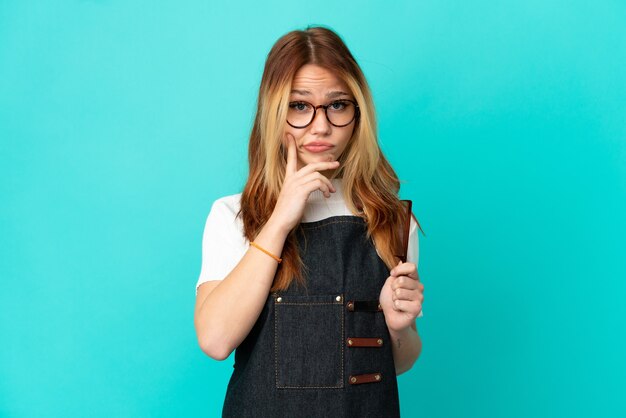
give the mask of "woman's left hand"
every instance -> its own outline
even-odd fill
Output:
[[[420,282],[415,263],[400,263],[392,269],[380,293],[379,299],[384,315],[387,326],[390,331],[401,331],[409,327],[420,312],[422,308],[424,285]]]

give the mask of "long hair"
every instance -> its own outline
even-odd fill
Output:
[[[381,258],[390,269],[397,265],[398,231],[406,220],[405,209],[398,197],[399,181],[395,172],[383,154],[378,144],[376,119],[372,95],[366,80],[358,64],[342,40],[335,32],[323,27],[310,27],[305,30],[292,31],[278,39],[268,54],[259,90],[256,115],[250,136],[248,153],[249,165],[249,176],[241,198],[241,208],[239,213],[242,217],[245,237],[252,242],[272,215],[284,180],[286,168],[286,149],[283,143],[291,85],[295,74],[304,64],[314,64],[331,71],[346,83],[358,104],[360,111],[352,136],[339,159],[340,165],[335,173],[335,177],[343,177],[344,195],[347,206],[352,213],[363,218],[367,224],[367,237],[373,239]],[[288,236],[284,245],[282,255],[283,261],[278,267],[272,286],[271,291],[287,289],[294,278],[301,284],[305,284],[302,272],[303,264],[299,252],[294,228]]]

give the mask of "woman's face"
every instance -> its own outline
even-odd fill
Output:
[[[345,149],[352,135],[355,124],[354,120],[346,126],[338,127],[331,124],[326,117],[324,109],[318,108],[314,119],[306,128],[297,129],[286,123],[284,140],[287,141],[287,134],[291,134],[296,139],[298,158],[298,169],[312,162],[329,161],[337,160]],[[330,71],[317,65],[308,64],[301,67],[295,74],[290,95],[289,102],[305,101],[315,106],[328,104],[339,99],[347,99],[354,100],[347,85]],[[331,171],[321,173],[329,177],[333,173]]]

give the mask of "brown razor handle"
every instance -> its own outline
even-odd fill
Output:
[[[410,224],[412,213],[412,200],[401,200],[406,209],[406,215],[404,224],[400,233],[400,247],[399,249],[400,253],[396,255],[403,263],[407,261],[408,245],[409,242]]]

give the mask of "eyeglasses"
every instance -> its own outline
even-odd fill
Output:
[[[359,108],[356,102],[346,99],[336,100],[326,105],[321,105],[315,106],[308,102],[304,101],[298,101],[290,102],[287,114],[287,123],[291,126],[298,129],[304,128],[310,125],[315,118],[317,109],[321,108],[324,109],[326,117],[330,124],[337,127],[343,127],[348,125],[360,115]]]

